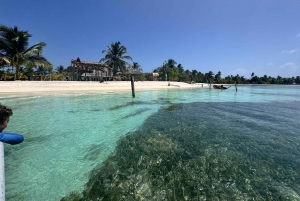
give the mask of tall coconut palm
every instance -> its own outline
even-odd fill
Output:
[[[216,83],[220,83],[221,79],[221,71],[218,71],[217,75],[216,73],[215,76],[215,81]]]
[[[21,31],[15,26],[13,29],[3,25],[0,25],[0,60],[4,61],[14,68],[15,68],[15,80],[18,79],[18,73],[21,66],[25,66],[30,67],[36,66],[37,64],[41,64],[46,66],[51,65],[46,58],[42,56],[42,51],[46,44],[42,42],[39,42],[28,48],[29,42],[28,42],[31,35],[26,31]]]
[[[214,75],[215,74],[211,71],[210,70],[207,74],[208,79],[211,80],[213,79]]]
[[[179,75],[178,80],[180,83],[182,81],[184,70],[184,66],[183,68],[182,64],[178,64],[178,67],[177,65]]]
[[[163,74],[164,72],[165,76],[165,81],[167,81],[168,79],[168,75],[169,73],[169,82],[170,80],[170,70],[175,68],[176,66],[174,65],[178,64],[174,61],[176,60],[170,59],[169,58],[167,62],[165,61],[162,66],[161,69]]]
[[[192,70],[191,78],[192,80],[190,81],[197,81],[195,79],[198,73],[198,71],[196,70]]]
[[[176,61],[172,59],[168,59],[167,64],[168,68],[173,68],[177,67],[175,66],[177,63],[178,62],[174,62]]]
[[[126,65],[130,65],[129,66],[131,65],[125,61],[124,60],[124,59],[133,60],[131,57],[132,56],[124,55],[128,53],[127,52],[126,48],[123,46],[122,46],[120,42],[115,42],[117,43],[111,43],[111,45],[109,46],[107,46],[107,50],[103,50],[102,53],[106,53],[106,55],[99,61],[105,63],[112,68],[114,75],[120,70],[122,73],[126,72]]]

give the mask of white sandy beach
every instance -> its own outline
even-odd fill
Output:
[[[101,82],[83,81],[0,81],[0,93],[19,93],[42,92],[102,92],[125,91],[131,91],[131,81],[111,81],[100,83]],[[176,89],[202,88],[207,88],[209,84],[203,83],[190,84],[181,82],[170,82],[170,86],[168,86],[168,82],[164,81],[139,81],[134,83],[135,91],[146,90]]]

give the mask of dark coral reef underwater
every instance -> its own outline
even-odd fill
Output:
[[[242,103],[211,104],[206,103],[173,104],[149,117],[141,128],[135,132],[131,132],[119,139],[115,151],[111,153],[107,160],[94,169],[83,192],[74,192],[67,196],[62,198],[61,201],[119,201],[123,200],[129,201],[140,200],[149,201],[220,200],[300,200],[300,172],[299,141],[292,140],[294,133],[283,128],[288,125],[280,119],[276,119],[270,110],[272,106],[260,104],[260,117],[250,104]],[[257,121],[257,117],[271,122],[268,127],[263,126],[266,122]]]

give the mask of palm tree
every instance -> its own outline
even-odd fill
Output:
[[[178,81],[181,82],[182,80],[183,75],[184,71],[184,66],[183,68],[182,64],[178,64],[177,68],[178,68],[179,77]]]
[[[63,73],[65,69],[64,70],[64,66],[60,65],[61,66],[57,66],[55,70],[55,72],[56,70],[58,74],[59,74]]]
[[[42,51],[46,44],[42,42],[39,42],[28,48],[30,34],[26,31],[19,31],[17,27],[11,28],[0,24],[0,61],[4,61],[14,68],[15,68],[15,75],[14,80],[18,80],[18,73],[21,66],[32,67],[37,64],[41,64],[46,66],[51,65],[46,58],[42,56]]]
[[[36,68],[35,72],[40,76],[40,80],[42,80],[42,78],[46,70],[43,65],[38,65]]]
[[[177,67],[179,72],[181,75],[184,71],[184,66],[183,68],[182,64],[178,64],[178,65]]]
[[[24,76],[25,74],[28,78],[28,80],[31,80],[31,78],[34,73],[34,69],[31,67],[26,67],[24,70]]]
[[[125,47],[120,45],[122,44],[119,42],[115,42],[117,43],[111,43],[111,45],[109,46],[107,46],[107,50],[103,50],[102,53],[106,53],[106,55],[99,61],[105,63],[112,68],[114,75],[120,70],[122,73],[126,72],[126,65],[130,65],[129,66],[131,65],[125,61],[124,60],[124,59],[133,60],[130,56],[123,54],[127,54],[127,51]]]
[[[281,76],[278,75],[276,79],[277,80],[277,84],[282,84],[283,80]]]
[[[190,70],[185,70],[185,74],[187,75],[188,79],[187,81],[191,81],[191,77],[192,73]]]
[[[205,82],[205,78],[204,74],[199,71],[197,75],[197,81],[201,83]]]
[[[166,78],[166,82],[169,76],[169,82],[170,80],[170,76],[171,72],[169,72],[177,66],[174,66],[178,63],[174,62],[176,61],[172,59],[168,59],[168,61],[164,63],[164,68],[166,75],[165,74]]]
[[[251,83],[257,82],[257,77],[253,71],[251,74]]]
[[[244,83],[246,79],[245,78],[244,76],[241,76],[241,82]]]
[[[139,70],[141,73],[143,71],[140,64],[137,63],[139,62],[133,62],[132,68]]]
[[[210,71],[206,74],[208,79],[209,79],[209,83],[211,83],[212,78],[214,77],[214,73],[211,71]]]
[[[238,73],[235,77],[235,81],[238,85],[240,82],[241,78]]]
[[[216,83],[220,83],[221,79],[221,71],[217,71],[219,72],[215,75],[215,79]]]
[[[177,66],[174,66],[178,63],[174,62],[176,61],[172,59],[168,59],[167,64],[168,68],[173,68]]]

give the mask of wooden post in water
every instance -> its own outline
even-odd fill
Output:
[[[135,93],[134,82],[134,77],[135,76],[131,75],[131,83],[132,93],[132,97],[135,97]]]
[[[236,91],[237,93],[237,82],[235,80],[235,85]]]

